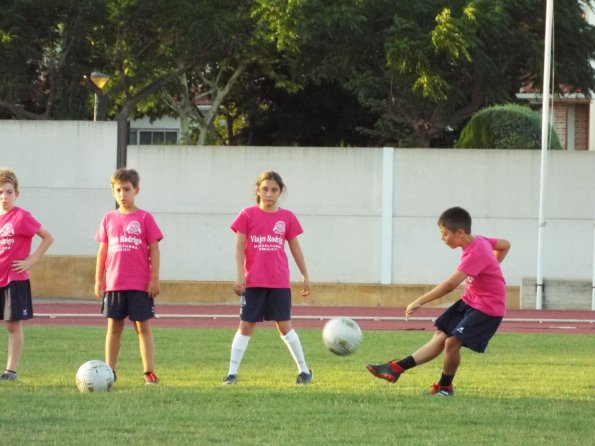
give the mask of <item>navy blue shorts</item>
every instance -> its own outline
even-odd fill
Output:
[[[0,288],[0,320],[10,321],[27,320],[33,317],[31,289],[29,280],[15,281],[11,282],[5,287]]]
[[[155,316],[154,299],[150,297],[148,293],[144,291],[130,290],[124,291],[113,291],[105,292],[101,310],[102,314],[109,318],[117,320],[121,320],[128,316],[130,321],[135,321],[142,322]]]
[[[440,330],[450,336],[455,336],[463,341],[463,345],[471,350],[481,353],[485,351],[490,340],[496,332],[503,318],[490,316],[478,310],[471,307],[461,300],[458,300],[443,313],[435,322],[435,326]]]
[[[291,319],[291,290],[288,288],[246,288],[240,300],[240,320],[247,322],[278,321],[287,321]]]

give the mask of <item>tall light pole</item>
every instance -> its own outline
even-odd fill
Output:
[[[98,71],[95,71],[90,74],[89,78],[92,83],[99,89],[95,91],[94,98],[94,111],[93,120],[96,121],[97,119],[99,108],[99,95],[98,91],[101,91],[106,85],[110,78],[107,74],[102,73]]]
[[[548,151],[549,147],[549,130],[550,126],[549,115],[550,86],[551,80],[551,59],[554,0],[546,0],[546,14],[544,52],[544,62],[542,96],[542,118],[541,141],[541,161],[539,203],[539,216],[537,256],[536,295],[536,309],[541,310],[543,306],[544,287],[543,260],[544,230],[546,224],[544,208],[545,202]]]

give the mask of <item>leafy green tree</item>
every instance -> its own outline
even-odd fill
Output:
[[[147,115],[154,117],[173,112],[179,114],[184,122],[194,121],[199,128],[199,143],[204,142],[209,128],[228,93],[249,64],[265,62],[275,50],[271,44],[255,41],[255,21],[249,12],[253,2],[248,0],[126,0],[86,0],[78,1],[66,0],[12,1],[0,0],[2,7],[0,26],[0,54],[11,64],[1,65],[0,74],[12,81],[0,88],[0,105],[10,115],[29,119],[58,117],[55,104],[73,102],[78,105],[63,112],[64,118],[81,119],[81,107],[86,107],[88,116],[90,92],[96,92],[99,98],[99,119],[110,117],[123,123],[131,116]],[[89,80],[85,83],[82,78],[96,69],[111,76],[108,85],[101,91]],[[213,106],[203,113],[198,106],[202,96]],[[57,81],[69,74],[69,83],[65,88]],[[73,95],[68,85],[77,85],[79,95]],[[160,102],[166,97],[169,108]],[[82,48],[73,51],[77,44]]]
[[[426,147],[451,138],[476,111],[488,105],[512,101],[523,82],[540,86],[543,52],[544,5],[542,0],[360,0],[347,2],[342,0],[194,0],[0,0],[0,116],[33,119],[78,119],[91,117],[93,90],[99,94],[100,119],[107,117],[123,122],[134,115],[160,116],[171,112],[180,116],[189,139],[192,127],[198,127],[198,142],[204,142],[218,119],[228,120],[227,134],[219,133],[228,143],[246,136],[252,141],[259,132],[246,130],[246,126],[289,128],[292,120],[313,131],[307,141],[349,141],[353,136],[314,137],[316,124],[308,118],[323,119],[324,107],[318,116],[305,106],[306,119],[289,112],[320,85],[334,86],[326,91],[325,101],[339,108],[350,102],[344,91],[366,108],[365,114],[353,106],[354,123],[336,129],[346,135],[363,126],[367,143]],[[584,19],[583,8],[592,6],[592,0],[556,0],[555,80],[586,94],[595,88],[592,61],[595,55],[595,31]],[[82,77],[98,69],[112,78],[102,92]],[[270,82],[274,87],[258,95],[255,89]],[[292,141],[291,135],[277,132],[278,141]],[[274,124],[273,109],[286,116]],[[209,110],[200,107],[203,100],[213,105]],[[290,93],[281,94],[272,90],[285,88]]]
[[[78,119],[89,114],[89,91],[83,82],[83,74],[94,70],[94,49],[89,34],[106,13],[104,2],[96,0],[23,0],[18,1],[0,0],[0,79],[0,110],[4,117],[14,116],[23,119]]]
[[[254,106],[244,110],[249,125],[242,129],[237,139],[237,143],[249,145],[280,146],[365,146],[370,145],[370,139],[357,129],[363,126],[374,124],[374,117],[359,104],[351,92],[334,82],[308,83],[298,90],[293,92],[275,86],[273,81],[267,80],[258,84],[254,90],[253,101],[249,102],[244,98],[240,101],[244,104],[251,102]]]
[[[402,0],[361,0],[353,3],[336,0],[307,0],[289,3],[283,0],[261,0],[258,12],[265,31],[275,37],[278,48],[291,58],[294,75],[336,80],[351,90],[372,112],[381,113],[381,118],[367,133],[379,141],[406,146],[428,147],[447,132],[460,127],[477,111],[486,105],[510,102],[523,83],[531,80],[539,86],[543,64],[544,2],[540,0],[427,0],[413,2]],[[555,50],[555,79],[586,94],[595,87],[595,77],[591,62],[595,55],[595,29],[584,20],[583,8],[591,5],[592,1],[558,0],[555,4],[556,43]]]
[[[166,35],[169,39],[162,45],[172,57],[168,64],[161,62],[158,71],[163,72],[166,66],[175,77],[157,85],[158,95],[147,95],[138,101],[137,113],[155,117],[171,112],[180,117],[182,129],[182,141],[187,142],[195,141],[191,129],[198,128],[197,144],[205,144],[216,117],[225,109],[225,102],[232,89],[249,66],[256,63],[265,64],[274,48],[269,44],[262,44],[254,39],[254,21],[250,13],[251,1],[225,0],[215,2],[204,0],[190,2],[183,0],[168,1],[152,0],[162,6],[161,14],[151,15],[158,21],[164,35],[159,38],[162,43]],[[167,15],[172,24],[163,24],[160,15]],[[146,7],[143,1],[137,4],[142,8]],[[139,67],[143,62],[139,59]]]

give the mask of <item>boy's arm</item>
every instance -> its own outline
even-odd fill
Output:
[[[159,294],[160,290],[159,286],[160,264],[160,252],[159,248],[158,241],[154,241],[149,244],[149,251],[151,270],[151,275],[147,291],[150,297],[154,298]]]
[[[446,280],[436,286],[431,290],[414,301],[406,308],[405,315],[407,317],[414,313],[418,309],[425,304],[431,301],[441,298],[458,287],[463,282],[467,276],[465,273],[457,270]]]
[[[295,262],[302,275],[303,287],[301,293],[302,296],[307,296],[310,294],[309,277],[303,253],[297,237],[294,238],[288,241],[289,247]]]
[[[20,273],[24,272],[28,270],[40,260],[43,255],[54,241],[54,237],[48,230],[41,226],[37,232],[36,235],[40,237],[42,240],[35,252],[31,254],[26,258],[22,260],[14,260],[11,265],[12,269],[16,272]]]
[[[97,254],[95,276],[94,293],[97,298],[102,298],[105,290],[105,282],[104,278],[105,268],[105,263],[107,255],[107,250],[108,246],[107,243],[100,243]]]
[[[234,284],[234,290],[235,294],[239,296],[243,293],[245,286],[245,273],[244,271],[245,253],[246,235],[239,232],[237,232],[236,243],[236,250],[235,254],[237,275],[236,276],[236,280]]]
[[[497,239],[496,244],[494,248],[494,253],[498,261],[501,263],[504,259],[508,253],[511,247],[511,245],[509,241],[502,239]]]

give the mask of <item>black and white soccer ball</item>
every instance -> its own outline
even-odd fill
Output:
[[[98,360],[90,360],[80,366],[76,374],[76,384],[79,391],[83,393],[96,392],[106,392],[111,390],[114,382],[114,375],[112,370],[105,362]]]
[[[340,356],[345,356],[354,353],[359,347],[363,338],[362,332],[358,324],[350,318],[346,317],[337,317],[329,320],[324,326],[322,332],[322,337],[324,345],[333,353]]]

